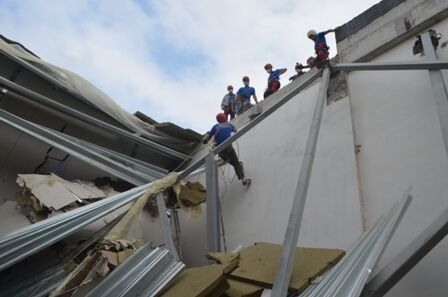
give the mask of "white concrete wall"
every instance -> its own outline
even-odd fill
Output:
[[[320,83],[317,83],[298,95],[237,141],[234,146],[244,164],[247,177],[252,178],[252,185],[246,189],[234,176],[233,168],[227,166],[220,170],[220,191],[226,243],[229,252],[240,245],[247,246],[260,241],[282,243],[303,157],[317,94]],[[354,151],[352,127],[348,100],[344,99],[325,107],[323,120],[310,186],[301,233],[299,239],[299,245],[304,246],[339,248],[347,248],[362,232]],[[201,216],[186,216],[182,218],[182,240],[186,264],[202,264],[205,251],[205,223],[206,210],[204,206]],[[264,108],[273,102],[265,102]],[[278,100],[278,96],[267,100]]]
[[[365,215],[368,227],[372,226],[375,220],[401,198],[406,189],[411,185],[414,199],[401,224],[379,264],[379,269],[387,263],[441,213],[448,207],[448,164],[429,79],[428,71],[383,71],[379,72],[351,72],[348,76],[348,83],[356,143],[362,146],[358,159],[361,190],[366,210]],[[406,276],[387,296],[446,296],[448,287],[447,283],[448,267],[448,242],[446,238]],[[372,62],[420,60],[425,58],[412,55],[412,48],[415,38],[412,38],[378,57]],[[446,36],[448,36],[448,19],[432,27]],[[438,50],[439,59],[448,60],[448,48]],[[445,71],[445,82],[448,86],[447,76]]]

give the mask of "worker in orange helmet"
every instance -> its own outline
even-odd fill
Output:
[[[231,136],[232,132],[236,132],[236,128],[231,124],[227,122],[227,116],[223,113],[218,113],[216,116],[217,123],[212,128],[206,135],[203,141],[205,145],[213,137],[217,147]],[[240,162],[236,153],[232,145],[230,145],[218,154],[223,160],[233,166],[238,179],[242,181],[242,184],[246,186],[250,185],[251,181],[250,179],[245,178],[242,161]]]

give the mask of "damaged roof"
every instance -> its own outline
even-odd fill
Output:
[[[130,131],[143,137],[184,154],[190,154],[196,147],[200,140],[199,134],[189,129],[184,129],[170,123],[159,124],[154,121],[154,125],[149,121],[144,121],[141,117],[130,114],[122,108],[109,96],[82,77],[77,74],[49,63],[43,60],[21,44],[17,42],[0,35],[0,55],[28,70],[46,81],[58,89],[85,103],[99,111],[106,114],[114,121],[116,126],[121,126]]]

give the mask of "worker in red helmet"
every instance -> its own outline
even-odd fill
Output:
[[[234,105],[236,97],[236,94],[233,93],[233,86],[231,85],[230,84],[227,88],[228,92],[223,98],[221,104],[221,108],[228,119],[229,114],[231,119],[235,118]]]
[[[307,66],[303,66],[302,64],[298,63],[296,63],[295,68],[296,74],[290,77],[289,80],[292,81],[303,75],[305,72],[302,70],[305,68],[310,68]]]
[[[236,128],[231,124],[227,122],[227,116],[223,113],[218,113],[216,116],[217,123],[212,128],[206,135],[202,143],[206,144],[213,136],[216,146],[218,146],[230,137],[232,132],[236,132]],[[233,166],[238,179],[242,181],[242,184],[246,186],[250,185],[251,181],[250,179],[245,178],[242,162],[240,162],[236,153],[232,145],[230,145],[218,154],[223,160]]]
[[[280,81],[280,75],[284,74],[287,70],[288,69],[284,68],[273,70],[273,66],[269,63],[264,66],[264,68],[269,75],[268,80],[268,84],[266,89],[264,93],[264,98],[266,98],[270,95],[276,92],[280,87],[281,86]]]
[[[238,116],[240,114],[252,107],[251,101],[250,101],[252,96],[257,105],[258,101],[254,88],[249,86],[249,84],[250,80],[248,76],[244,76],[242,79],[244,85],[245,86],[240,88],[237,92],[237,96],[235,102],[235,111]]]

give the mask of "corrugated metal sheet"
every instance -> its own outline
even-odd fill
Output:
[[[162,291],[177,274],[181,272],[185,265],[181,262],[177,260],[171,255],[167,249],[161,248],[151,249],[148,243],[136,252],[124,263],[116,269],[86,296],[91,297],[106,297],[110,296],[119,297],[141,296],[144,297],[155,296]]]

